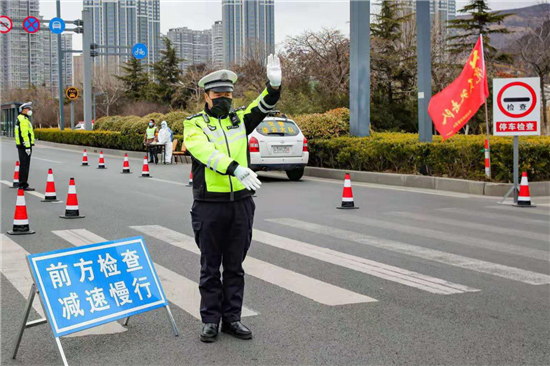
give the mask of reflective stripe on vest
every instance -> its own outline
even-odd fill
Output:
[[[148,127],[146,131],[147,140],[148,139],[154,139],[155,137],[155,135],[156,127]]]

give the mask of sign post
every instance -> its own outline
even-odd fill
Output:
[[[519,136],[527,136],[540,135],[541,131],[540,112],[540,78],[508,78],[506,79],[493,79],[493,135],[498,136],[514,136],[513,159],[513,179],[514,185],[499,203],[503,203],[513,192],[514,204],[517,204],[518,197],[519,167]]]
[[[33,281],[20,330],[15,345],[12,356],[15,360],[25,328],[49,322],[63,362],[67,366],[67,362],[59,337],[121,319],[127,324],[129,316],[163,307],[166,311],[175,336],[180,335],[170,310],[169,305],[142,236],[131,238],[31,255],[27,257]],[[39,296],[47,318],[29,322],[28,318],[36,292]]]
[[[71,121],[71,128],[73,131],[75,127],[74,118],[74,100],[78,99],[79,95],[79,90],[75,87],[70,86],[66,90],[66,97],[71,101],[70,105]]]

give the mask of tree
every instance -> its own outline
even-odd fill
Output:
[[[166,37],[163,38],[165,50],[161,51],[161,59],[153,64],[153,73],[155,78],[155,82],[150,89],[150,96],[155,101],[163,103],[170,104],[172,100],[172,96],[176,90],[178,85],[178,81],[182,72],[178,65],[182,60],[177,57],[175,48],[172,46],[172,42]]]
[[[449,51],[455,55],[462,55],[470,52],[480,34],[483,34],[483,41],[485,56],[486,59],[504,62],[511,62],[510,54],[500,53],[490,43],[490,38],[491,34],[507,34],[511,32],[504,27],[496,27],[502,24],[505,19],[513,14],[512,13],[504,14],[498,11],[491,12],[486,0],[470,0],[470,2],[458,11],[465,14],[469,12],[470,16],[463,18],[457,18],[449,21],[448,28],[455,31],[456,34],[448,38],[450,42],[450,46]]]
[[[416,87],[416,40],[414,36],[414,25],[412,14],[406,14],[401,3],[385,0],[379,2],[380,8],[380,13],[375,15],[375,20],[371,26],[372,40],[371,54],[372,64],[372,103],[373,107],[372,120],[374,128],[415,130],[416,126],[410,116],[417,114],[411,97]],[[406,33],[403,28],[409,29]]]
[[[543,9],[545,13],[540,25],[534,29],[529,28],[526,34],[516,41],[515,48],[519,56],[540,79],[541,83],[541,91],[543,110],[543,124],[542,129],[546,134],[550,133],[547,112],[547,101],[545,93],[545,82],[550,76],[550,4],[545,3]]]
[[[145,99],[145,95],[146,89],[149,83],[149,75],[145,72],[141,61],[131,56],[122,68],[124,72],[124,76],[116,76],[123,83],[124,89],[124,96],[133,101]]]
[[[111,108],[116,105],[122,97],[125,91],[124,83],[116,76],[113,68],[99,66],[94,69],[94,75],[92,85],[94,90],[103,94],[98,99],[97,105],[102,107],[105,115],[110,116]]]
[[[286,92],[282,94],[280,105],[287,113],[304,113],[323,112],[329,109],[347,106],[349,105],[349,40],[340,31],[333,29],[323,29],[318,32],[307,31],[298,36],[287,38],[284,50],[280,56],[284,65],[283,70],[283,78]]]

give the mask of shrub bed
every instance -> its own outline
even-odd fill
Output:
[[[351,170],[413,174],[427,173],[435,176],[476,180],[485,180],[484,171],[484,136],[475,135],[465,136],[456,136],[444,142],[439,136],[434,136],[434,143],[419,143],[417,134],[393,133],[374,133],[369,137],[343,137],[309,141],[310,166]],[[519,147],[520,161],[520,171],[527,171],[531,181],[541,181],[550,180],[550,136],[521,138]],[[491,137],[491,164],[493,181],[508,182],[512,180],[513,154],[513,138]]]
[[[52,128],[47,128],[43,129],[34,129],[35,136],[39,140],[60,143],[84,146],[90,146],[109,149],[115,149],[131,151],[145,151],[142,134],[135,134],[127,135],[120,132],[110,131],[78,131],[66,130],[62,131]],[[177,149],[181,149],[181,142],[184,136],[174,134],[174,139],[178,139],[178,144]]]

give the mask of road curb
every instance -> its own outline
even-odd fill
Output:
[[[304,175],[308,176],[331,179],[343,180],[346,173],[350,173],[352,181],[405,187],[429,189],[479,195],[494,196],[504,196],[512,186],[512,184],[475,181],[468,180],[403,174],[355,171],[314,167],[306,167]],[[546,181],[542,182],[529,182],[531,196],[537,197],[546,196],[550,196],[550,182]]]

